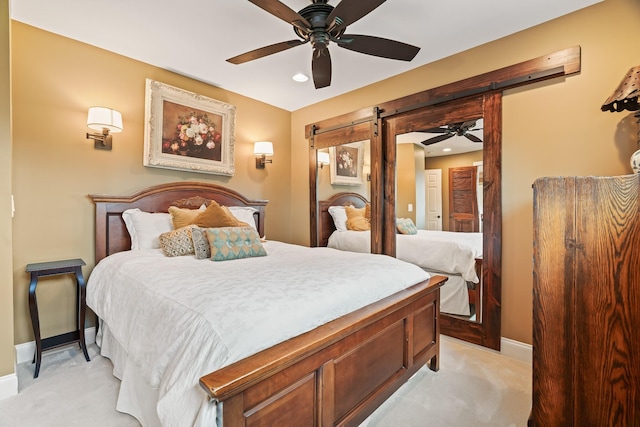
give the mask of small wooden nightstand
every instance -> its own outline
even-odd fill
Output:
[[[86,263],[81,259],[66,260],[27,264],[26,270],[31,276],[29,291],[29,306],[36,346],[36,352],[34,356],[34,360],[36,364],[34,378],[38,378],[41,362],[42,351],[76,342],[79,342],[81,348],[87,361],[90,361],[86,346],[84,331],[84,327],[86,308],[86,287],[81,267]],[[41,340],[36,294],[36,288],[39,278],[63,274],[75,274],[77,286],[76,322],[77,330],[47,338]]]

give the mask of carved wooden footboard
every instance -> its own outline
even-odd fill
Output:
[[[249,426],[356,426],[428,361],[432,370],[438,371],[439,342],[439,288],[447,278],[436,275],[429,280],[264,351],[214,372],[201,378],[200,383],[212,399],[222,402],[224,427]]]

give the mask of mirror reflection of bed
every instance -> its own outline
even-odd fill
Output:
[[[460,245],[460,241],[471,242],[475,257],[476,274],[465,277],[450,274],[449,287],[456,281],[463,281],[467,288],[467,311],[464,305],[464,293],[449,295],[443,291],[441,306],[442,312],[475,322],[481,322],[481,293],[483,193],[482,188],[483,134],[483,119],[479,117],[471,120],[443,122],[437,126],[396,136],[397,149],[396,166],[396,218],[409,218],[426,238],[450,239]],[[397,257],[407,258],[398,240]],[[447,298],[453,300],[457,297],[459,302],[447,308]],[[426,269],[433,273],[439,271]]]
[[[416,234],[407,235],[397,234],[397,258],[419,266],[433,275],[443,275],[449,278],[441,290],[441,299],[440,308],[441,312],[465,318],[469,318],[475,314],[470,304],[469,285],[479,282],[479,271],[475,260],[481,254],[483,241],[481,233],[453,233],[434,230],[416,230]],[[360,194],[351,192],[341,192],[319,202],[319,238],[322,245],[342,250],[354,252],[370,252],[371,244],[371,232],[350,230],[346,226],[347,215],[345,211],[348,206],[363,210],[368,199]]]

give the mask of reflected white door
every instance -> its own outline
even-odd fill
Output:
[[[425,220],[427,230],[442,230],[442,169],[427,169],[425,172]]]

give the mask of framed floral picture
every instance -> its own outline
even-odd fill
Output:
[[[235,106],[149,79],[147,79],[145,98],[145,139],[143,164],[146,166],[230,176],[234,176],[235,110]]]
[[[329,148],[330,162],[331,185],[338,185],[359,186],[363,184],[363,169],[364,147],[364,142],[359,142],[351,143]]]

